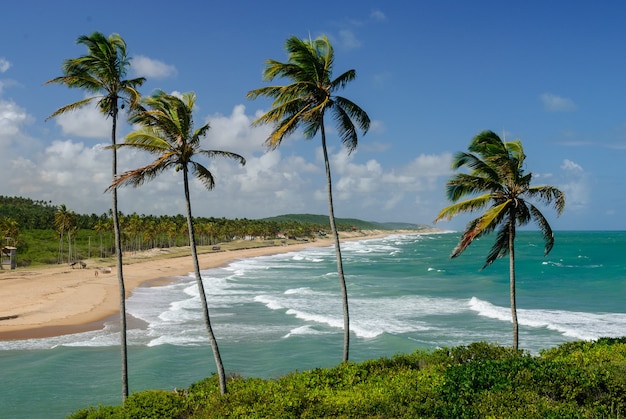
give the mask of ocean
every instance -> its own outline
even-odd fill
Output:
[[[342,243],[351,319],[350,359],[357,362],[416,350],[465,345],[481,340],[511,346],[512,330],[509,303],[508,257],[480,271],[494,237],[489,235],[475,242],[459,258],[448,259],[458,239],[458,232],[399,235]],[[238,260],[222,268],[203,271],[213,325],[227,373],[253,377],[278,377],[292,371],[335,366],[342,360],[342,310],[333,247],[312,247],[302,251]],[[555,248],[544,258],[542,236],[537,232],[519,231],[516,242],[517,297],[520,347],[536,354],[567,341],[626,335],[626,311],[623,300],[626,293],[626,232],[555,232]],[[46,339],[0,342],[0,418],[61,418],[84,406],[121,403],[119,332],[117,321],[109,323],[101,330]],[[194,277],[180,277],[167,286],[138,288],[128,300],[127,311],[134,319],[129,334],[129,390],[184,388],[216,371],[202,319]]]

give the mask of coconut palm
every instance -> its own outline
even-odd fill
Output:
[[[509,142],[503,141],[492,131],[483,131],[473,138],[468,148],[469,152],[460,152],[453,157],[452,169],[456,170],[466,166],[471,172],[455,174],[447,183],[447,198],[456,203],[441,210],[435,221],[448,220],[461,213],[477,211],[487,208],[481,216],[469,222],[458,243],[451,254],[451,258],[457,257],[477,238],[497,230],[496,240],[487,256],[483,269],[491,264],[498,258],[509,255],[510,300],[513,328],[513,348],[518,350],[518,325],[516,308],[514,240],[517,226],[523,226],[532,221],[538,226],[543,235],[546,256],[554,246],[554,235],[549,223],[532,201],[552,206],[560,216],[565,207],[565,195],[558,189],[551,186],[530,186],[532,174],[524,172],[525,155],[521,142],[517,140]]]
[[[273,99],[272,108],[253,122],[253,125],[271,124],[275,127],[266,141],[266,145],[271,149],[277,148],[285,137],[302,127],[304,131],[305,138],[310,139],[320,132],[326,173],[329,216],[330,225],[334,240],[338,273],[342,295],[344,324],[344,337],[343,362],[349,361],[349,316],[347,291],[343,269],[339,239],[334,214],[331,174],[327,148],[327,141],[324,120],[326,113],[330,114],[336,122],[336,130],[344,146],[351,152],[356,149],[358,142],[357,125],[365,135],[370,125],[370,120],[365,111],[348,99],[335,95],[336,91],[343,88],[356,77],[356,70],[350,69],[333,80],[332,75],[334,59],[334,51],[327,37],[323,36],[313,40],[302,40],[294,36],[287,39],[285,46],[289,60],[285,63],[274,60],[267,60],[263,76],[264,81],[271,81],[278,77],[291,80],[292,84],[281,86],[268,86],[250,91],[246,96],[252,100],[262,95]]]
[[[245,158],[232,152],[200,149],[200,142],[210,128],[208,123],[194,130],[192,114],[196,98],[195,93],[184,93],[181,98],[158,91],[151,96],[142,100],[142,105],[133,111],[130,120],[133,124],[139,124],[141,128],[130,133],[119,147],[129,147],[146,151],[157,156],[156,160],[149,165],[122,173],[109,188],[126,185],[139,186],[170,168],[182,172],[186,204],[187,226],[196,280],[201,300],[205,325],[208,333],[216,364],[222,394],[226,393],[224,369],[216,339],[212,329],[206,296],[203,285],[198,261],[189,187],[189,171],[210,191],[215,185],[214,176],[207,168],[194,159],[200,155],[210,158],[217,157],[232,158],[245,165]]]
[[[81,36],[77,39],[77,43],[87,46],[88,54],[79,57],[65,60],[62,67],[64,75],[48,81],[44,84],[61,84],[71,88],[79,88],[95,95],[62,107],[53,113],[48,119],[89,105],[95,102],[103,114],[112,119],[111,139],[112,145],[116,144],[117,121],[120,105],[123,109],[125,105],[134,106],[139,97],[136,88],[143,84],[145,78],[124,79],[131,63],[126,52],[126,43],[120,35],[116,34],[106,37],[101,33],[95,32],[89,36]],[[118,216],[117,192],[115,187],[112,191],[112,207],[120,301],[121,343],[122,361],[122,396],[124,401],[128,395],[127,352],[126,337],[125,290],[122,266],[122,257],[120,231]],[[117,163],[116,148],[112,150],[112,179],[117,177]]]

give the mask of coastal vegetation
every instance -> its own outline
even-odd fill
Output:
[[[554,235],[548,221],[532,201],[553,206],[559,216],[563,212],[565,205],[565,195],[558,189],[551,186],[531,186],[532,173],[524,173],[524,162],[526,157],[521,141],[517,140],[508,142],[504,141],[492,131],[483,131],[473,138],[468,148],[469,152],[460,152],[455,155],[452,162],[452,170],[467,168],[471,172],[454,174],[447,183],[446,191],[448,199],[455,203],[441,210],[435,221],[450,219],[458,214],[477,211],[487,208],[482,215],[468,223],[457,245],[452,252],[451,258],[459,256],[476,239],[497,230],[496,240],[488,254],[483,269],[499,258],[509,255],[509,266],[510,304],[513,328],[513,349],[517,350],[519,341],[515,283],[515,239],[517,226],[524,226],[533,221],[542,233],[545,244],[545,256],[551,251],[554,243]]]
[[[211,324],[208,304],[198,261],[196,239],[192,214],[189,181],[190,171],[209,191],[215,187],[215,180],[212,172],[196,160],[200,156],[207,158],[223,157],[233,159],[244,165],[246,160],[240,155],[230,152],[218,150],[206,150],[200,148],[200,141],[209,129],[209,123],[195,129],[192,115],[196,98],[194,93],[184,93],[181,98],[158,91],[152,96],[142,99],[139,106],[132,110],[130,122],[139,126],[140,128],[128,134],[124,143],[117,146],[139,149],[157,156],[156,160],[149,165],[128,171],[116,178],[109,188],[114,190],[119,186],[131,185],[137,187],[169,169],[182,170],[186,210],[187,227],[189,238],[189,245],[194,265],[194,272],[202,306],[205,325],[214,356],[219,379],[220,391],[223,395],[227,391],[225,373],[218,345]]]
[[[35,201],[29,198],[0,196],[0,220],[9,220],[13,233],[0,229],[1,238],[10,238],[10,245],[17,245],[18,267],[36,267],[59,263],[59,248],[60,232],[55,226],[55,216],[61,209],[61,205],[56,205],[51,202]],[[225,248],[232,242],[242,240],[253,242],[267,240],[299,240],[312,239],[331,232],[327,216],[310,214],[288,214],[262,219],[233,219],[209,217],[193,217],[198,245],[204,247],[219,245]],[[124,214],[119,212],[123,253],[130,255],[153,249],[173,249],[189,246],[186,217],[182,215],[166,215]],[[73,254],[71,260],[99,259],[108,262],[114,254],[111,213],[97,214],[80,214],[66,208],[72,215],[71,241]],[[404,223],[381,223],[349,218],[337,218],[337,227],[339,231],[351,232],[357,230],[397,230],[426,231],[432,228],[428,225]],[[66,263],[68,254],[62,253],[62,263]],[[6,224],[0,222],[0,227]]]
[[[265,81],[272,81],[276,78],[286,78],[293,83],[283,86],[268,86],[250,91],[247,95],[250,99],[265,97],[273,99],[271,109],[252,123],[256,125],[271,124],[274,128],[265,143],[271,149],[277,148],[284,138],[303,127],[305,139],[311,139],[320,133],[327,185],[327,195],[330,227],[334,243],[338,275],[342,296],[344,341],[342,361],[347,362],[349,358],[349,342],[350,334],[348,296],[343,267],[339,237],[334,213],[331,170],[328,155],[324,116],[328,113],[336,122],[335,129],[342,143],[350,153],[356,149],[358,142],[357,126],[365,135],[370,127],[370,119],[366,112],[350,100],[335,93],[356,78],[356,70],[350,69],[333,79],[334,50],[326,35],[304,41],[293,35],[285,43],[289,61],[285,63],[270,59],[266,61],[263,77]]]
[[[273,418],[324,418],[331,417],[354,418],[472,418],[479,417],[544,418],[548,417],[573,418],[620,417],[626,415],[626,338],[601,338],[594,342],[570,342],[534,355],[508,347],[481,342],[463,346],[416,352],[357,363],[343,363],[333,368],[321,368],[293,373],[274,379],[229,377],[229,394],[221,396],[214,376],[196,383],[185,389],[151,390],[133,393],[124,405],[89,407],[79,410],[68,417],[75,419],[165,417],[172,418],[215,418],[238,417]]]

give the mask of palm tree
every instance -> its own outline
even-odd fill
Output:
[[[530,186],[532,174],[523,172],[525,156],[521,142],[517,140],[509,142],[503,141],[492,131],[483,131],[474,137],[468,148],[469,153],[463,152],[458,153],[453,157],[452,170],[468,167],[471,173],[460,173],[451,177],[447,184],[447,198],[456,203],[441,210],[435,221],[448,220],[460,213],[471,212],[487,208],[481,216],[469,222],[457,245],[451,254],[451,258],[457,257],[477,238],[497,230],[496,240],[487,257],[483,269],[491,264],[498,258],[509,255],[510,299],[513,328],[513,349],[518,350],[518,326],[516,306],[515,279],[515,263],[514,242],[517,226],[523,226],[532,221],[538,226],[543,235],[546,255],[551,251],[554,243],[553,231],[545,217],[530,200],[553,206],[559,216],[565,208],[565,195],[558,189],[551,186]],[[469,196],[468,200],[458,201]]]
[[[221,393],[226,394],[226,384],[223,365],[215,336],[212,329],[206,296],[202,280],[197,254],[189,187],[189,172],[199,179],[208,190],[214,189],[215,183],[214,176],[206,167],[194,160],[195,156],[202,155],[209,158],[218,157],[225,157],[237,160],[243,165],[246,161],[243,157],[232,152],[200,149],[200,142],[210,128],[208,123],[194,130],[192,114],[196,98],[195,93],[184,93],[181,98],[159,91],[142,101],[144,105],[134,110],[129,121],[142,127],[138,130],[130,133],[119,147],[130,147],[146,151],[157,156],[156,160],[149,165],[123,173],[112,184],[110,188],[126,185],[139,186],[145,182],[154,178],[160,173],[172,168],[183,173],[183,181],[186,204],[187,226],[196,280],[202,304],[205,325],[208,333],[218,373]]]
[[[60,238],[59,246],[58,263],[61,263],[63,258],[63,242],[65,234],[67,231],[68,251],[68,258],[67,260],[68,264],[72,262],[72,234],[74,229],[76,229],[76,215],[74,212],[67,209],[66,205],[62,204],[54,215],[54,223]]]
[[[136,88],[142,85],[146,78],[124,79],[130,65],[130,61],[126,52],[126,43],[119,34],[112,34],[107,38],[101,33],[95,32],[89,36],[82,35],[77,39],[77,43],[87,46],[88,54],[79,57],[65,60],[62,67],[64,75],[48,81],[44,84],[55,83],[65,85],[70,88],[79,88],[96,95],[62,107],[53,113],[48,119],[70,111],[75,110],[96,102],[101,112],[112,120],[111,141],[112,145],[116,145],[117,120],[121,101],[121,108],[128,104],[132,108],[140,97]],[[112,207],[119,288],[121,332],[122,380],[122,397],[124,401],[128,395],[126,325],[125,300],[126,296],[122,266],[122,255],[120,229],[118,214],[117,190],[112,188]],[[117,160],[116,149],[112,148],[112,179],[117,178]]]
[[[253,125],[271,124],[275,127],[265,143],[271,149],[277,148],[284,138],[300,127],[304,129],[305,138],[311,139],[320,131],[326,173],[329,217],[330,224],[334,239],[337,267],[342,295],[344,324],[344,338],[343,361],[347,363],[349,356],[349,316],[347,290],[344,276],[339,239],[335,220],[332,193],[331,171],[328,156],[324,118],[327,112],[335,119],[337,132],[344,146],[351,152],[357,148],[358,138],[355,122],[365,135],[370,125],[370,119],[364,110],[351,101],[334,93],[356,78],[356,70],[350,69],[333,80],[332,75],[334,52],[331,44],[325,35],[314,40],[302,40],[294,36],[287,39],[285,46],[288,53],[288,62],[284,63],[274,60],[267,60],[263,76],[264,81],[271,81],[275,78],[286,78],[294,83],[283,86],[269,86],[250,91],[247,95],[251,100],[263,95],[273,99],[272,109],[254,121]]]

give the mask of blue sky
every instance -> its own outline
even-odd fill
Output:
[[[146,96],[158,88],[170,92],[194,91],[198,97],[195,124],[212,124],[204,147],[239,152],[249,161],[243,169],[228,161],[206,162],[217,178],[217,187],[209,193],[194,183],[192,195],[195,216],[259,218],[287,213],[327,213],[324,170],[318,139],[304,140],[299,132],[288,139],[276,151],[267,152],[263,145],[269,128],[251,128],[249,123],[270,106],[268,100],[247,101],[246,92],[265,85],[261,78],[265,59],[287,60],[283,42],[290,36],[329,36],[335,50],[335,76],[353,67],[358,76],[341,94],[362,106],[373,122],[370,131],[360,138],[357,151],[348,156],[332,132],[330,137],[336,216],[378,221],[401,221],[430,224],[446,202],[444,184],[451,174],[450,159],[455,152],[465,150],[472,137],[485,128],[523,142],[527,156],[526,169],[534,174],[533,183],[555,185],[566,193],[566,210],[560,218],[549,207],[543,210],[555,230],[626,230],[626,180],[621,170],[626,154],[626,2],[538,1],[517,2],[485,1],[340,2],[247,1],[109,2],[24,0],[3,6],[0,34],[0,195],[22,196],[64,205],[77,212],[102,214],[110,208],[110,196],[103,192],[110,182],[110,151],[101,149],[110,141],[110,123],[92,108],[44,121],[57,108],[83,98],[83,92],[43,83],[61,74],[61,61],[86,53],[75,41],[78,36],[98,31],[108,35],[116,31],[126,40],[133,63],[129,77],[144,76],[148,79],[140,91]],[[120,190],[120,210],[126,213],[173,214],[185,212],[180,173],[165,174],[138,189],[127,188]],[[148,162],[147,156],[123,150],[120,154],[120,172]],[[468,217],[436,224],[444,229],[462,229]],[[133,128],[121,123],[118,135],[121,140]]]

